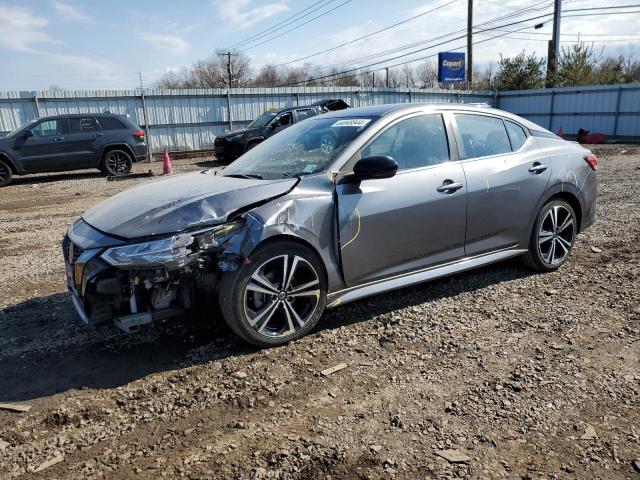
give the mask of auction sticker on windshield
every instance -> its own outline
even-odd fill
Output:
[[[363,127],[367,125],[372,119],[346,119],[344,120],[340,120],[331,125],[332,128],[337,127]]]

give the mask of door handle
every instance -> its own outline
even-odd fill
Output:
[[[446,193],[450,194],[455,192],[463,187],[463,184],[459,182],[454,182],[451,180],[445,180],[441,186],[437,187],[437,191],[442,193]]]
[[[58,142],[64,140],[64,137],[57,137],[53,139],[53,142]]]
[[[103,136],[105,134],[101,133],[96,133],[92,136],[95,138],[98,138]]]
[[[530,172],[535,174],[539,174],[543,172],[548,169],[548,165],[540,164],[539,162],[535,162],[528,170]]]

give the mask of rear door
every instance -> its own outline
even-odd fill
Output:
[[[85,117],[73,117],[69,119],[69,132],[64,142],[67,148],[68,156],[68,160],[67,169],[98,167],[98,154],[104,132],[93,116],[87,116]]]
[[[14,148],[18,155],[26,172],[53,171],[63,168],[66,156],[64,142],[65,136],[68,130],[67,118],[59,118],[42,120],[31,128],[33,136],[26,138],[17,138]]]
[[[490,115],[464,112],[453,114],[462,163],[467,181],[468,207],[467,212],[466,255],[470,256],[521,244],[529,238],[529,225],[540,197],[544,192],[551,176],[551,167],[545,163],[544,155],[537,146],[534,140],[522,126],[508,119]]]
[[[439,114],[420,114],[398,120],[380,133],[344,167],[349,171],[357,159],[372,155],[387,155],[395,159],[399,167],[393,178],[365,180],[359,183],[345,183],[336,185],[339,210],[339,236],[344,275],[349,287],[455,260],[464,256],[464,248],[466,213],[466,192],[462,167],[455,157],[450,156],[450,147],[443,117]],[[459,184],[450,190],[443,190],[443,184]]]

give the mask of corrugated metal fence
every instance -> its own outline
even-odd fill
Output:
[[[580,128],[594,132],[601,132],[615,139],[636,141],[640,140],[640,84],[608,85],[499,92],[496,104],[498,108],[520,115],[554,132],[562,127],[564,134],[575,135]]]
[[[558,89],[545,89],[494,93],[487,91],[479,92],[428,90],[345,87],[260,88],[194,90],[66,91],[0,92],[0,132],[8,132],[33,119],[44,116],[68,113],[95,113],[107,111],[119,114],[127,114],[142,127],[148,128],[152,151],[158,151],[166,147],[172,150],[194,150],[211,148],[216,134],[233,127],[243,126],[266,110],[291,106],[304,106],[321,99],[341,98],[354,107],[391,103],[420,102],[472,103],[484,102],[523,116],[556,132],[561,125],[566,134],[575,134],[579,128],[606,133],[611,136],[640,139],[640,84]]]
[[[71,91],[0,92],[0,132],[8,132],[33,119],[44,116],[69,113],[98,113],[106,111],[119,114],[126,114],[142,127],[147,126],[152,150],[158,151],[166,147],[172,150],[193,150],[211,148],[216,135],[230,128],[244,126],[266,110],[294,106],[304,106],[319,100],[331,98],[341,98],[354,107],[391,103],[416,102],[488,102],[493,104],[494,95],[490,92],[452,92],[444,90],[411,90],[376,88],[367,90],[354,87],[302,87],[298,88],[236,88],[229,92],[225,89],[191,90]]]

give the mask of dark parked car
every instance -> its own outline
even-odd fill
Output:
[[[127,332],[180,313],[208,299],[218,299],[224,319],[241,338],[261,346],[279,345],[308,333],[325,310],[361,298],[519,256],[531,267],[543,272],[555,271],[568,260],[578,234],[595,222],[597,190],[597,160],[593,154],[576,143],[566,141],[526,119],[496,109],[439,104],[401,104],[352,109],[317,116],[268,139],[222,171],[205,170],[149,182],[120,193],[89,210],[71,226],[63,243],[69,287],[81,318],[90,325],[112,321]],[[335,148],[326,150],[318,140],[333,132]]]
[[[125,116],[105,113],[101,114],[77,114],[45,117],[33,121],[10,133],[4,138],[0,139],[0,186],[7,185],[13,176],[41,172],[52,172],[96,168],[109,175],[127,174],[131,169],[132,162],[145,159],[147,155],[147,148],[144,131]]]
[[[320,100],[307,106],[283,108],[266,112],[252,122],[245,128],[229,131],[217,136],[214,141],[214,150],[217,157],[227,161],[235,159],[254,147],[267,138],[302,120],[331,111],[340,110],[350,107],[347,103],[340,99]]]

